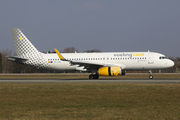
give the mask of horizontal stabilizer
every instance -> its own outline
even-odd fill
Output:
[[[17,62],[27,61],[29,59],[24,58],[21,58],[17,56],[13,56],[6,58],[10,61]]]

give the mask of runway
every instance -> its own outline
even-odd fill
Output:
[[[75,79],[63,79],[57,80],[51,79],[53,80],[48,79],[50,80],[0,80],[0,83],[180,83],[180,79],[151,79],[153,80],[147,79],[127,79],[125,80],[119,79],[120,80],[116,79],[117,80],[111,79],[100,79],[96,80],[82,79],[83,80]]]

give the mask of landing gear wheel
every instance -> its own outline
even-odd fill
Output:
[[[90,76],[89,74],[89,79],[98,79],[99,77],[99,75],[97,74],[93,75],[92,73]]]
[[[97,75],[96,73],[93,78],[94,79],[98,79],[99,77],[98,73]]]
[[[149,79],[153,79],[152,72],[153,71],[149,70]]]
[[[151,75],[148,77],[151,79],[153,79],[153,76]]]
[[[93,75],[89,75],[89,79],[94,79],[94,76]]]

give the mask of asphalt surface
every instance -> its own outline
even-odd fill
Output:
[[[136,79],[138,80],[134,79],[122,80],[123,79],[115,80],[110,80],[112,79],[107,80],[107,79],[105,80],[101,79],[95,80],[83,79],[85,80],[71,79],[62,79],[58,80],[0,80],[0,83],[180,83],[180,79],[151,79],[153,80],[147,79]]]

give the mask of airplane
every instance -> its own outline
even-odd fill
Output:
[[[90,71],[89,79],[98,79],[100,75],[101,76],[114,76],[125,75],[126,71],[149,70],[149,78],[153,80],[153,76],[151,70],[158,69],[162,69],[169,68],[173,66],[174,66],[174,62],[166,57],[165,55],[159,53],[153,52],[147,51],[149,52],[114,52],[92,53],[61,53],[55,48],[56,53],[46,54],[38,51],[34,46],[28,39],[21,31],[20,29],[16,28],[12,28],[11,31],[16,51],[17,56],[14,56],[8,57],[8,60],[15,62],[40,68],[63,71],[75,71],[73,70],[80,71]]]

